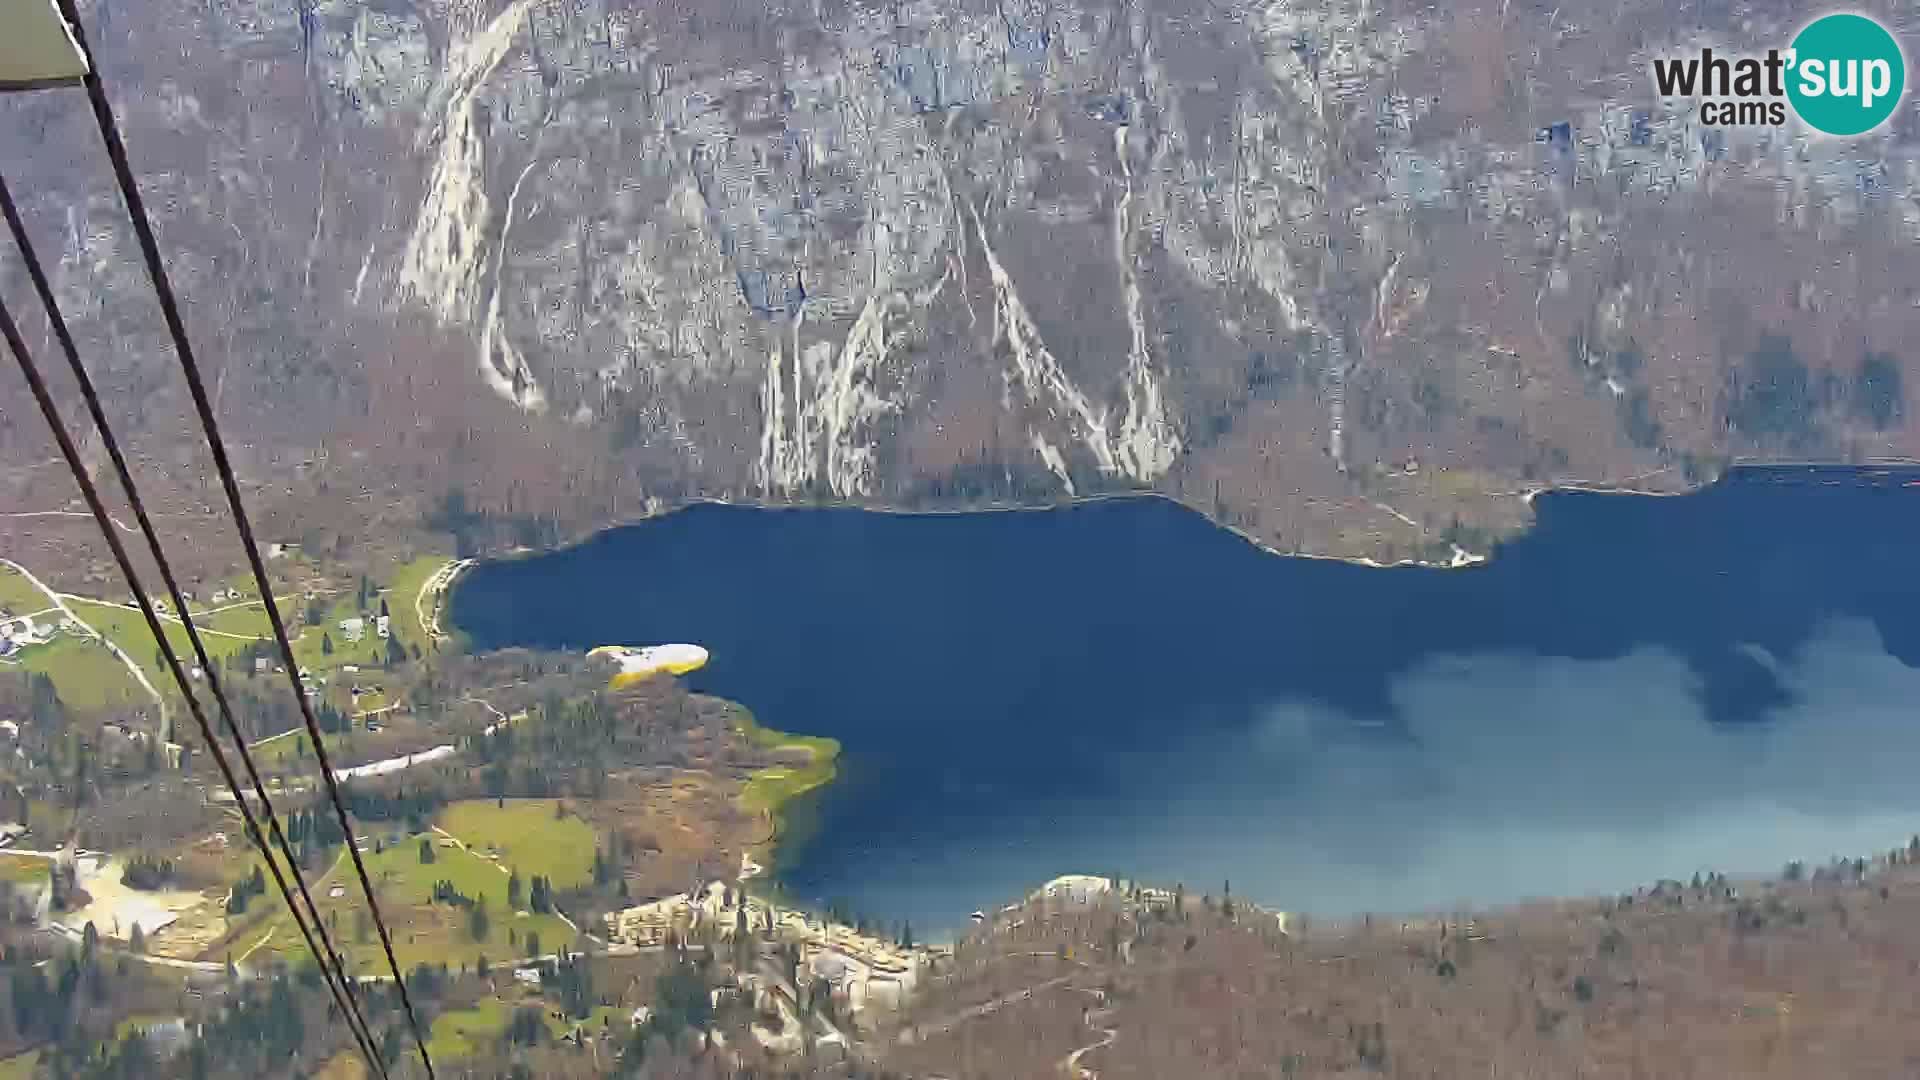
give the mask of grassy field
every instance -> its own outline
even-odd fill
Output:
[[[116,1040],[122,1040],[135,1031],[143,1031],[178,1018],[162,1015],[142,1015],[136,1014],[122,1019],[117,1023],[114,1036]]]
[[[0,854],[0,881],[16,884],[34,884],[48,880],[52,864],[50,860],[29,856],[10,854]]]
[[[408,647],[417,644],[424,650],[430,648],[424,628],[420,625],[416,603],[420,589],[432,574],[450,561],[446,556],[430,555],[415,559],[401,566],[392,576],[389,582],[389,600],[394,629]]]
[[[272,634],[271,625],[263,605],[256,602],[246,606],[232,608],[212,614],[196,613],[193,618],[197,626],[229,634],[237,634],[263,639],[270,639]]]
[[[72,599],[67,602],[77,616],[120,646],[157,681],[165,677],[166,669],[157,659],[158,645],[140,612],[115,605],[87,600]],[[253,643],[253,639],[245,639],[219,634],[201,634],[201,640],[213,660],[218,663],[228,656]],[[183,662],[191,663],[193,655],[191,642],[183,625],[175,622],[162,622],[167,638]]]
[[[249,744],[249,750],[256,761],[262,764],[285,761],[294,757],[294,746],[305,738],[305,729],[300,726],[293,729]]]
[[[836,760],[840,750],[838,742],[831,738],[789,734],[760,726],[751,715],[741,710],[736,728],[755,746],[769,751],[805,753],[807,764],[796,766],[778,765],[759,770],[751,776],[741,792],[741,801],[751,810],[778,816],[781,806],[795,797],[830,782],[836,774]]]
[[[367,622],[364,635],[360,641],[352,643],[346,641],[338,625],[342,620],[360,615],[356,592],[348,592],[334,598],[319,624],[306,626],[294,644],[295,655],[301,666],[317,672],[334,670],[343,665],[378,666],[384,659],[385,642],[376,637],[371,617]],[[377,614],[379,601],[370,598],[370,612]],[[325,643],[330,637],[333,647],[332,653],[327,652]]]
[[[54,605],[46,594],[31,584],[26,577],[7,567],[0,567],[0,608],[16,615],[40,611]]]
[[[575,933],[558,916],[509,912],[506,900],[508,874],[488,859],[456,848],[440,846],[441,837],[421,833],[378,851],[363,854],[391,932],[396,956],[404,971],[420,963],[473,967],[482,954],[498,965],[525,956],[527,934],[538,934],[543,952],[552,952],[572,942]],[[365,908],[351,863],[343,859],[312,887],[315,897],[356,974],[385,973],[386,963],[376,936],[368,930],[363,936],[356,914]],[[264,949],[291,958],[303,953],[305,947],[289,917],[277,912],[272,921],[249,929],[236,953],[257,942],[263,933],[272,933]],[[485,940],[471,938],[466,909],[431,902],[434,884],[449,881],[457,891],[477,901],[484,899],[491,926]],[[418,857],[422,837],[430,840],[435,861],[423,864]],[[335,882],[347,887],[339,898],[329,895]]]
[[[631,1010],[613,1006],[596,1006],[587,1019],[579,1022],[581,1026],[590,1030],[608,1028],[623,1030],[631,1026]]]
[[[90,709],[149,704],[152,699],[135,681],[123,663],[100,642],[73,636],[62,636],[51,642],[25,651],[19,665],[27,670],[42,673],[51,678],[64,702],[75,708]]]
[[[325,1062],[319,1070],[312,1075],[314,1080],[364,1080],[369,1074],[367,1068],[356,1052],[344,1051]]]
[[[328,598],[324,618],[316,625],[302,628],[293,645],[298,663],[316,672],[330,672],[348,664],[377,670],[386,659],[386,642],[375,635],[373,622],[383,595],[371,594],[364,612],[359,606],[357,588]],[[65,701],[81,709],[143,703],[147,698],[120,663],[101,648],[63,640],[27,651],[21,666],[52,676]],[[159,686],[165,683],[165,666],[157,660],[158,645],[139,611],[122,605],[116,600],[68,599],[76,615],[122,648]],[[409,651],[429,646],[414,606],[421,586],[448,559],[434,554],[394,565],[373,580],[376,587],[384,583],[394,638]],[[260,640],[271,640],[271,627],[263,606],[257,600],[197,619],[207,651],[216,663]],[[52,606],[50,600],[17,572],[0,568],[0,608],[19,613],[39,612]],[[182,623],[164,622],[164,632],[182,660],[192,657],[191,644]],[[364,638],[349,645],[338,629],[339,621],[363,614],[369,617]],[[290,620],[298,602],[284,597],[279,603]],[[253,596],[251,577],[243,576],[232,582]],[[329,636],[333,647],[329,653],[324,642]]]
[[[400,903],[429,904],[435,882],[448,881],[458,891],[476,900],[485,899],[490,913],[503,914],[507,908],[508,874],[495,864],[476,854],[440,845],[442,838],[433,834],[420,834],[396,848],[390,848],[374,859],[386,888],[395,894]],[[433,843],[434,863],[419,862],[419,840],[428,837]]]
[[[249,750],[258,766],[262,767],[285,768],[314,760],[305,727],[297,727],[293,730],[250,745]],[[337,771],[339,763],[335,756],[346,753],[346,740],[344,735],[323,733],[323,742]]]
[[[239,840],[216,852],[206,852],[189,847],[172,853],[178,864],[196,863],[196,869],[230,885],[249,876],[257,866],[265,874],[266,892],[254,898],[245,913],[237,917],[225,916],[227,933],[235,935],[233,947],[204,955],[202,959],[218,960],[237,958],[272,928],[273,934],[264,951],[282,953],[291,963],[306,955],[303,943],[275,888],[267,860],[250,842]],[[352,882],[353,870],[346,862],[325,862],[305,868],[302,872],[323,912],[330,910],[322,882]],[[273,856],[291,886],[293,879],[284,860],[276,851]],[[344,913],[347,909],[344,900],[337,905]],[[343,934],[348,927],[344,923],[340,930]],[[339,918],[350,918],[350,911]]]
[[[40,1054],[40,1050],[31,1050],[0,1061],[0,1080],[31,1080],[35,1077]]]
[[[470,800],[449,805],[438,822],[442,828],[483,854],[498,853],[500,864],[516,870],[528,881],[535,875],[545,876],[559,889],[589,882],[597,840],[593,828],[575,816],[555,818],[555,799],[516,799],[498,803],[488,800]]]
[[[53,680],[63,701],[74,708],[91,709],[147,704],[152,699],[140,688],[122,663],[97,641],[63,635],[48,643],[25,650],[17,661],[0,666],[0,670],[25,670],[44,674]],[[50,598],[11,568],[0,568],[0,608],[15,614],[39,613],[53,606]],[[96,626],[103,633],[110,633],[105,626]],[[140,653],[129,652],[138,662]],[[150,634],[147,652],[152,653]],[[57,619],[57,614],[45,618]]]
[[[330,670],[348,664],[377,668],[385,658],[386,642],[375,635],[374,619],[384,598],[391,619],[390,632],[410,654],[415,645],[425,651],[428,646],[414,609],[414,601],[423,582],[438,568],[448,561],[444,556],[425,556],[397,566],[371,579],[375,587],[364,610],[358,604],[358,589],[347,590],[332,598],[319,624],[306,627],[295,644],[295,654],[301,665],[316,671]],[[341,621],[358,615],[367,618],[364,638],[356,643],[347,643],[338,627]],[[331,638],[334,649],[330,654],[325,651],[323,635]]]
[[[428,1045],[430,1055],[436,1060],[451,1060],[473,1056],[487,1048],[505,1032],[512,1014],[512,1007],[498,998],[488,998],[467,1009],[449,1010],[434,1019]]]
[[[510,1002],[496,997],[484,999],[471,1008],[448,1011],[435,1018],[427,1046],[434,1060],[453,1060],[472,1056],[489,1048],[505,1031],[515,1010],[524,1004],[539,1008],[550,1034],[556,1039],[569,1033],[576,1024],[553,1019],[551,1005],[536,997],[529,997],[523,1002]],[[587,1018],[578,1022],[578,1026],[592,1032],[608,1029],[623,1032],[630,1028],[631,1010],[598,1005]]]

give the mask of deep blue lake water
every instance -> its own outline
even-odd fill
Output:
[[[1266,554],[1175,503],[1144,497],[1049,510],[932,516],[703,506],[604,533],[565,551],[479,565],[456,586],[451,616],[477,647],[699,642],[714,655],[690,686],[744,703],[768,726],[841,739],[842,777],[815,801],[819,832],[782,858],[781,879],[794,895],[945,928],[1061,872],[1119,873],[1217,892],[1221,882],[1272,907],[1337,916],[1617,890],[1702,869],[1744,872],[1886,848],[1920,830],[1920,488],[1895,475],[1746,469],[1697,494],[1673,498],[1573,493],[1540,496],[1535,529],[1472,569],[1378,568]]]

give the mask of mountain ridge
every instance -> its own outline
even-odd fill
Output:
[[[1752,453],[1833,459],[1920,454],[1898,347],[1916,315],[1911,120],[1853,144],[1713,128],[1657,100],[1638,63],[1676,40],[1767,40],[1786,15],[1676,17],[1634,2],[1584,26],[1541,4],[1439,14],[1413,5],[1194,2],[721,6],[666,3],[174,3],[103,3],[85,7],[181,296],[247,474],[297,532],[390,529],[459,493],[465,506],[570,534],[694,497],[948,506],[1152,488],[1282,550],[1385,562],[1442,558],[1526,525],[1525,489],[1636,478],[1677,491]],[[72,98],[35,94],[1,133],[70,319],[138,450],[176,469],[192,460],[191,425],[85,113]],[[9,416],[3,460],[35,460],[45,435]],[[16,467],[7,482],[22,506],[58,498],[47,478]],[[380,513],[342,505],[347,488],[380,495]],[[201,480],[167,476],[193,504]]]

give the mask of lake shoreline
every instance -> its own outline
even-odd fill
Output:
[[[702,506],[768,510],[848,510],[887,516],[952,517],[985,514],[1048,512],[1126,500],[1162,500],[1200,516],[1211,525],[1237,537],[1263,553],[1280,558],[1338,562],[1378,569],[1417,567],[1432,569],[1461,569],[1483,564],[1490,558],[1490,552],[1469,552],[1454,545],[1454,556],[1446,561],[1407,559],[1386,563],[1366,557],[1280,549],[1249,531],[1218,519],[1204,508],[1154,488],[1068,496],[1044,502],[1003,502],[935,507],[908,507],[887,502],[856,501],[840,498],[811,501],[776,500],[763,497],[704,495],[662,504],[634,515],[613,518],[552,547],[525,548],[464,560],[463,571],[480,561],[504,561],[548,554],[581,544],[607,532],[659,520]],[[1657,489],[1635,483],[1671,470],[1671,466],[1615,482],[1570,480],[1512,491],[1487,493],[1491,497],[1517,499],[1530,508],[1538,496],[1558,494],[1602,494],[1659,498],[1671,498],[1697,494],[1720,483],[1737,472],[1797,468],[1857,472],[1879,469],[1920,469],[1920,459],[1874,458],[1859,463],[1736,458],[1717,476],[1674,489]],[[1505,539],[1507,543],[1528,535],[1531,526]],[[450,579],[443,592],[451,594],[453,583]]]
[[[699,641],[717,661],[693,686],[786,728],[835,736],[834,754],[755,755],[747,802],[769,822],[749,850],[774,850],[777,885],[814,900],[833,897],[931,925],[1065,866],[1124,867],[1149,880],[1211,881],[1231,868],[1237,893],[1317,916],[1343,910],[1407,911],[1582,893],[1715,862],[1740,870],[1860,844],[1865,826],[1913,806],[1905,790],[1859,783],[1809,794],[1795,770],[1828,753],[1856,763],[1885,705],[1920,676],[1920,621],[1904,538],[1920,527],[1920,467],[1740,467],[1691,500],[1602,498],[1661,491],[1566,486],[1476,574],[1360,574],[1322,558],[1263,560],[1272,549],[1159,493],[1107,493],[1068,504],[925,512],[711,502],[713,509],[611,534],[541,559],[501,560],[460,578],[453,615],[480,647],[570,648],[598,640]],[[1707,806],[1748,799],[1799,830],[1710,837]],[[1647,759],[1714,763],[1672,767],[1715,782],[1655,783]],[[1231,834],[1220,821],[1299,820],[1301,830]],[[1393,795],[1343,811],[1340,798],[1363,781]],[[1650,785],[1624,809],[1608,773]],[[765,747],[798,741],[743,722],[737,728]],[[1580,858],[1523,858],[1572,838]],[[846,670],[823,670],[821,650],[849,660]],[[1901,756],[1876,743],[1874,761],[1889,769]],[[1833,804],[1811,818],[1801,803],[1816,796]],[[1013,513],[1085,505],[1079,514]]]
[[[487,562],[506,562],[543,556],[574,547],[606,533],[663,520],[703,506],[768,511],[807,511],[840,510],[894,517],[958,517],[995,514],[1048,513],[1115,502],[1162,501],[1198,515],[1210,525],[1236,537],[1265,554],[1278,558],[1338,562],[1381,569],[1413,567],[1456,569],[1483,563],[1489,556],[1455,547],[1455,556],[1448,561],[1401,560],[1387,564],[1374,559],[1317,552],[1283,550],[1243,528],[1218,520],[1213,515],[1168,493],[1145,489],[1137,491],[1104,492],[1043,503],[993,503],[956,507],[915,508],[887,504],[844,501],[799,502],[717,496],[701,496],[602,524],[563,544],[540,548],[522,547],[478,559]],[[1654,496],[1690,495],[1695,489],[1677,492],[1578,486],[1559,486],[1505,494],[1530,504],[1535,496],[1562,491],[1600,492]]]
[[[750,774],[738,797],[743,805],[766,818],[770,830],[751,853],[766,870],[768,878],[778,879],[781,847],[794,837],[791,809],[796,800],[826,788],[838,777],[839,741],[830,737],[787,732],[765,726],[744,706],[735,702],[734,730],[755,747],[778,754],[806,753],[807,764],[796,769],[776,764]]]

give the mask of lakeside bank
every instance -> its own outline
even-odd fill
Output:
[[[785,757],[803,758],[803,765],[772,765],[750,774],[738,797],[743,806],[762,817],[768,830],[748,854],[763,870],[754,883],[756,889],[770,898],[782,898],[781,870],[817,838],[823,826],[816,801],[840,775],[841,742],[831,737],[790,733],[761,726],[750,711],[736,703],[734,729],[755,747]]]
[[[834,738],[791,733],[762,726],[745,706],[729,701],[732,730],[755,748],[785,759],[800,758],[796,764],[773,764],[751,773],[738,796],[741,805],[766,820],[769,831],[752,852],[765,865],[777,867],[780,845],[796,838],[793,810],[796,801],[830,784],[836,778],[840,744]],[[609,680],[608,690],[621,690],[659,676],[684,677],[704,668],[711,656],[705,648],[689,644],[668,644],[641,647],[601,645],[587,651],[587,657],[608,660],[618,668]]]
[[[1004,513],[1049,512],[1112,501],[1159,500],[1192,512],[1263,553],[1281,558],[1329,561],[1380,569],[1411,567],[1458,569],[1484,564],[1490,553],[1466,551],[1455,544],[1448,560],[1405,559],[1387,563],[1367,557],[1315,551],[1281,549],[1253,533],[1216,517],[1202,506],[1165,491],[1145,488],[1056,497],[1045,501],[990,500],[941,506],[911,507],[880,499],[831,498],[808,501],[750,496],[703,495],[671,501],[649,496],[640,513],[608,518],[574,532],[565,542],[539,549],[522,547],[486,557],[487,562],[536,557],[573,547],[604,533],[660,520],[704,506],[768,510],[846,510],[893,516],[949,517]],[[1861,472],[1920,469],[1920,458],[1870,457],[1858,462],[1830,462],[1738,456],[1727,461],[1719,473],[1663,489],[1644,482],[1674,471],[1675,465],[1664,466],[1615,481],[1568,478],[1513,490],[1486,492],[1489,498],[1512,498],[1531,509],[1539,496],[1567,493],[1603,494],[1669,498],[1695,495],[1743,471],[1809,470]],[[1535,526],[1501,538],[1503,543],[1523,539]],[[460,573],[477,564],[477,559],[461,559]],[[451,578],[443,585],[450,592]]]

